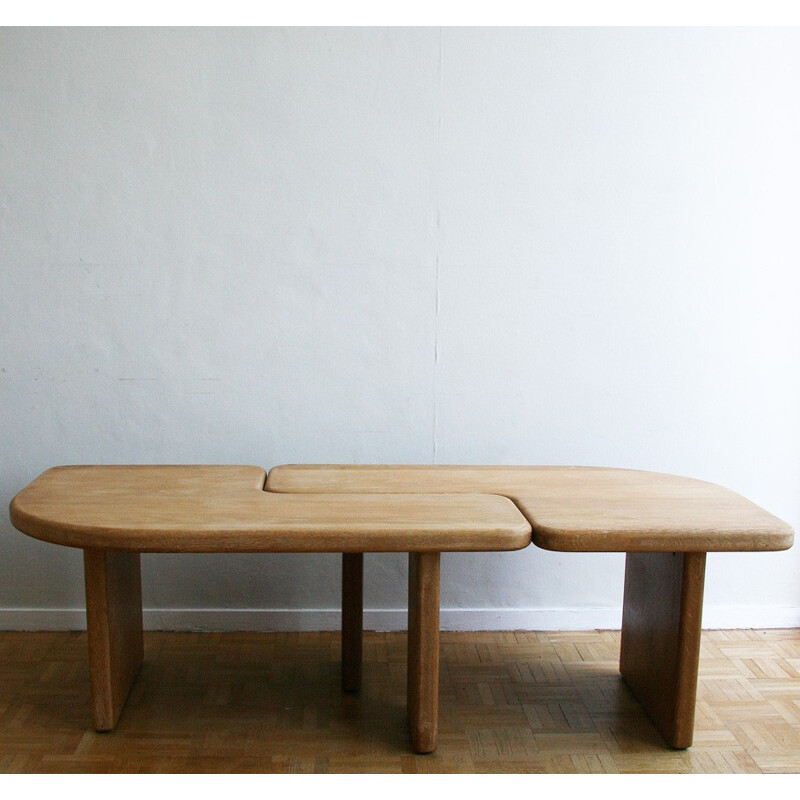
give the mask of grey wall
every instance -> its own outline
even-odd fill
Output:
[[[284,462],[589,464],[676,472],[728,485],[800,528],[800,154],[800,32],[796,29],[397,29],[6,29],[0,30],[0,499],[2,503],[51,464],[210,462],[273,465]],[[332,556],[145,556],[144,592],[150,626],[315,628],[336,625],[339,562]],[[618,625],[623,557],[547,553],[531,549],[515,554],[449,556],[443,564],[443,623],[451,627],[597,627]],[[15,531],[0,518],[0,628],[81,626],[81,553],[37,542]],[[705,622],[718,625],[800,625],[800,554],[711,555]],[[369,625],[403,628],[405,562],[400,556],[370,556],[365,577]]]

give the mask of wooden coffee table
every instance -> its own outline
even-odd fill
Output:
[[[452,551],[516,550],[530,545],[531,527],[510,500],[495,495],[281,494],[264,492],[266,475],[262,468],[245,466],[74,466],[49,469],[13,498],[10,518],[17,529],[43,541],[84,549],[88,639],[94,727],[100,731],[113,730],[143,660],[140,553],[218,552],[223,553],[310,553],[339,552],[343,554],[343,682],[346,689],[357,689],[360,678],[362,613],[361,588],[363,552],[405,552],[409,553],[408,708],[413,749],[422,753],[434,750],[438,739],[439,595],[440,553]]]
[[[267,481],[262,468],[233,466],[119,466],[59,467],[45,472],[11,501],[11,520],[18,529],[41,540],[84,549],[88,627],[94,722],[98,730],[113,729],[142,661],[141,552],[342,552],[343,558],[342,603],[342,661],[344,689],[357,690],[361,674],[363,556],[364,552],[409,552],[408,705],[413,747],[419,753],[436,748],[438,705],[439,574],[441,552],[516,550],[533,543],[545,549],[572,552],[626,552],[626,564],[620,662],[622,676],[671,747],[684,748],[692,743],[700,644],[706,553],[716,551],[763,551],[788,549],[794,540],[790,526],[729,489],[689,478],[630,470],[596,468],[526,467],[289,465],[273,468]]]
[[[273,492],[350,493],[404,492],[409,493],[492,493],[512,499],[531,524],[533,544],[545,549],[566,552],[626,552],[626,561],[620,659],[620,674],[670,746],[684,749],[692,744],[700,647],[706,554],[721,551],[779,551],[793,546],[793,531],[789,525],[735,492],[714,484],[686,477],[635,470],[588,467],[500,466],[284,465],[271,469],[266,487]]]

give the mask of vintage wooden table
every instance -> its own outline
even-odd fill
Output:
[[[685,748],[692,744],[700,646],[706,553],[718,551],[769,551],[789,549],[794,541],[792,527],[733,491],[707,482],[678,476],[633,470],[586,467],[285,465],[270,470],[267,487],[270,491],[358,493],[492,493],[512,498],[532,526],[532,542],[543,549],[571,552],[626,552],[626,562],[619,671],[670,747]],[[352,592],[360,591],[354,582]]]
[[[408,704],[413,746],[417,752],[432,752],[437,740],[440,553],[449,551],[516,550],[533,543],[545,549],[578,552],[626,552],[620,666],[622,676],[670,746],[683,749],[692,743],[700,643],[706,554],[713,551],[766,551],[790,548],[794,533],[788,525],[731,490],[698,480],[632,470],[555,467],[505,467],[290,465],[273,468],[267,480],[262,468],[234,466],[150,466],[62,467],[48,470],[14,498],[11,505],[12,524],[32,537],[84,549],[88,633],[95,728],[113,729],[142,661],[142,623],[140,557],[141,552],[342,552],[342,660],[344,689],[356,690],[360,682],[362,622],[363,552],[409,552]]]
[[[363,552],[405,552],[409,553],[408,707],[413,749],[426,753],[436,749],[438,706],[440,553],[450,551],[515,550],[530,545],[530,525],[509,499],[494,495],[281,494],[264,492],[266,473],[261,468],[244,466],[74,466],[49,469],[15,497],[10,508],[12,524],[23,532],[41,540],[84,549],[88,639],[94,727],[104,732],[114,728],[143,660],[140,553],[220,552],[225,553],[308,553],[338,552],[343,554],[343,681],[345,689],[357,689],[360,678],[362,613],[361,584]]]

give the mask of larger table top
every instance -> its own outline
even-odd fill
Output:
[[[673,552],[780,550],[790,548],[794,539],[791,526],[735,492],[701,480],[637,470],[585,467],[492,466],[389,466],[287,465],[271,469],[266,486],[270,491],[312,492],[493,493],[511,498],[531,523],[533,542],[542,548],[561,551],[614,551]]]

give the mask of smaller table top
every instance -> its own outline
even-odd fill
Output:
[[[11,521],[18,530],[42,540],[68,546],[142,552],[408,552],[517,550],[530,545],[531,527],[510,499],[491,494],[281,494],[265,491],[266,472],[258,466],[67,466],[48,469],[13,499],[10,507]]]
[[[704,481],[671,475],[636,470],[584,467],[508,466],[404,466],[286,465],[271,469],[267,483],[269,492],[315,492],[495,493],[512,499],[531,524],[533,543],[543,548],[560,551],[683,552],[785,550],[793,545],[792,527],[735,492]]]

